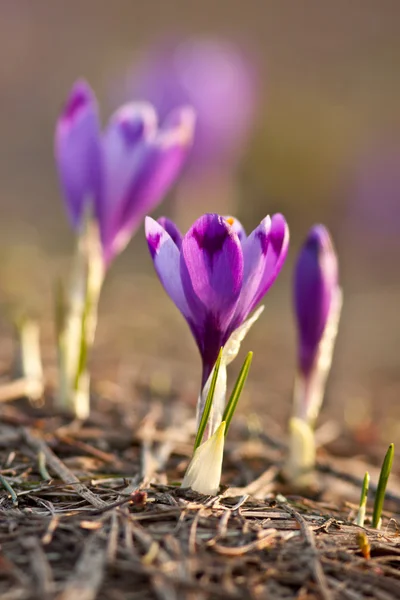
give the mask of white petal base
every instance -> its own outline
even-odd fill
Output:
[[[222,469],[223,454],[224,446],[225,422],[222,422],[214,434],[205,442],[199,446],[195,452],[186,472],[182,483],[182,487],[190,488],[193,490],[206,495],[216,495],[219,489]]]

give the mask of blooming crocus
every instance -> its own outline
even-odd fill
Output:
[[[174,41],[161,44],[149,51],[133,74],[129,76],[127,86],[134,95],[151,102],[162,118],[182,104],[188,104],[194,108],[197,116],[196,135],[190,161],[191,169],[218,169],[234,164],[242,154],[254,120],[258,86],[255,66],[249,56],[233,43],[212,38],[202,37]]]
[[[206,495],[214,495],[219,491],[221,477],[225,435],[225,422],[223,421],[212,436],[208,440],[204,442],[196,449],[187,469],[182,484],[182,488],[190,488],[193,490]]]
[[[162,219],[158,222],[147,216],[145,224],[146,236],[156,271],[164,288],[187,321],[200,351],[203,366],[202,377],[202,389],[206,386],[221,347],[227,350],[227,363],[236,356],[243,338],[254,318],[246,319],[273,284],[281,269],[287,254],[289,235],[287,224],[283,216],[279,214],[264,218],[256,229],[247,237],[242,226],[236,219],[215,214],[205,214],[196,221],[183,237],[171,221]],[[199,401],[198,420],[201,415],[204,393]],[[218,408],[219,415],[223,407]]]
[[[75,415],[81,418],[87,417],[89,412],[89,375],[86,370],[87,353],[93,342],[97,320],[97,307],[105,273],[114,257],[123,250],[147,213],[159,204],[179,174],[191,145],[194,126],[194,111],[188,107],[175,108],[159,126],[155,109],[148,103],[130,103],[118,109],[102,132],[100,125],[97,101],[89,85],[82,80],[74,85],[56,126],[55,141],[56,163],[70,221],[77,233],[78,252],[66,303],[60,301],[61,313],[57,329],[60,371],[60,387],[59,402],[62,407],[72,408]]]
[[[192,142],[194,127],[194,112],[190,107],[177,106],[169,114],[163,115],[162,124],[158,124],[156,111],[150,103],[133,102],[120,107],[111,118],[105,129],[101,131],[97,102],[93,92],[86,82],[78,81],[74,85],[57,124],[55,138],[55,153],[59,176],[71,222],[76,231],[81,229],[84,216],[88,210],[95,216],[99,229],[104,263],[107,267],[115,255],[122,251],[146,215],[160,203],[180,172]]]
[[[328,231],[323,225],[317,225],[311,229],[299,254],[294,274],[294,307],[297,324],[298,340],[298,361],[294,395],[294,411],[290,426],[292,439],[291,444],[291,473],[304,471],[305,463],[310,464],[315,453],[315,448],[310,448],[314,439],[313,428],[322,403],[326,380],[330,369],[334,344],[336,338],[342,303],[342,295],[338,279],[338,260]]]

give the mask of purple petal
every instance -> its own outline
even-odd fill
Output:
[[[183,290],[180,272],[180,253],[178,248],[166,230],[156,221],[150,217],[146,217],[145,222],[145,232],[148,245],[153,261],[155,269],[165,290],[187,320],[192,316]]]
[[[104,185],[104,192],[101,203],[97,205],[97,215],[100,227],[102,241],[107,263],[112,258],[114,241],[119,231],[119,212],[125,200],[132,177],[140,163],[143,144],[155,135],[157,127],[157,116],[152,106],[146,103],[131,103],[122,107],[113,115],[103,136],[102,144],[104,159],[105,176]]]
[[[63,111],[57,123],[55,137],[55,153],[60,181],[66,200],[67,208],[72,224],[77,229],[80,225],[86,201],[97,203],[101,193],[102,164],[101,159],[99,122],[97,101],[89,85],[83,81],[78,81],[74,85]]]
[[[109,246],[109,253],[111,257],[122,250],[147,213],[160,203],[180,172],[190,148],[194,130],[194,112],[189,108],[182,108],[174,113],[167,124],[155,135],[145,142],[141,147],[135,158],[135,167],[132,171],[125,195],[116,212],[114,224],[114,237]]]
[[[265,276],[266,265],[268,258],[268,252],[270,244],[271,223],[271,219],[268,215],[242,244],[244,264],[244,271],[242,291],[235,315],[234,324],[235,329],[245,320],[250,311],[261,284]]]
[[[166,217],[160,217],[157,221],[167,232],[170,236],[180,251],[183,237],[176,224]]]
[[[298,327],[299,343],[299,364],[304,374],[308,374],[312,368],[328,319],[333,297],[338,287],[338,266],[336,254],[328,231],[323,225],[317,225],[311,229],[304,245],[300,251],[295,270],[294,291],[294,304]]]
[[[243,243],[247,236],[245,230],[239,220],[229,215],[228,216],[224,216],[224,218],[231,226],[233,230],[238,236],[241,243]]]
[[[230,333],[229,329],[230,323],[236,308],[242,286],[243,276],[243,260],[242,249],[238,237],[224,218],[215,214],[207,214],[198,219],[183,238],[181,254],[181,275],[185,294],[194,319],[191,325],[207,370],[211,368],[215,362],[221,345],[225,343]]]
[[[281,270],[287,255],[289,243],[289,229],[285,219],[281,214],[277,213],[271,217],[271,226],[268,238],[268,246],[266,246],[266,239],[260,234],[260,241],[263,246],[263,250],[265,253],[265,260],[264,271],[257,291],[249,308],[250,313],[267,292],[275,281]]]

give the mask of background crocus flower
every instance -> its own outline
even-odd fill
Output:
[[[298,364],[299,372],[306,378],[310,377],[311,372],[316,368],[316,364],[321,353],[321,344],[326,331],[335,312],[337,312],[338,298],[341,294],[338,277],[338,261],[329,232],[323,225],[316,225],[310,231],[297,259],[294,277],[294,307],[297,321],[298,343]]]
[[[56,160],[61,184],[72,225],[79,230],[85,213],[89,208],[97,219],[105,265],[109,264],[116,254],[122,251],[146,214],[160,203],[180,172],[192,142],[194,127],[194,111],[188,107],[177,107],[167,115],[163,115],[162,124],[158,126],[156,110],[148,103],[131,103],[121,107],[112,117],[103,133],[100,127],[97,101],[89,85],[83,81],[78,81],[73,88],[56,126],[55,145]]]
[[[55,142],[56,162],[70,220],[78,235],[76,262],[65,302],[58,302],[56,313],[61,315],[58,320],[57,333],[60,372],[59,399],[60,407],[71,409],[78,418],[86,418],[89,413],[89,375],[86,369],[88,351],[93,343],[97,321],[97,308],[106,269],[114,257],[123,250],[147,213],[160,203],[181,170],[192,141],[194,126],[194,111],[189,107],[178,108],[167,116],[159,127],[155,109],[148,103],[131,103],[121,107],[111,118],[105,130],[101,131],[96,98],[87,83],[79,80],[73,87],[56,127]]]
[[[314,465],[315,457],[315,445],[313,428],[322,403],[326,381],[330,369],[334,344],[336,338],[342,303],[342,294],[338,280],[338,260],[328,231],[323,225],[317,225],[311,229],[299,254],[294,274],[294,306],[297,324],[298,338],[298,367],[294,392],[294,410],[290,424],[291,440],[287,471],[291,479],[299,482],[299,478]]]
[[[210,38],[190,38],[186,40],[165,43],[155,47],[146,56],[133,74],[129,76],[127,85],[129,93],[152,103],[162,119],[179,106],[188,104],[195,109],[197,116],[196,137],[190,159],[191,168],[215,169],[234,164],[242,154],[254,119],[257,95],[257,78],[255,66],[248,56],[233,43]]]
[[[289,236],[287,224],[283,216],[279,214],[263,219],[258,227],[247,237],[240,223],[230,217],[225,218],[216,214],[206,214],[198,219],[184,236],[179,233],[175,225],[165,219],[157,222],[147,216],[145,226],[147,240],[156,271],[164,288],[188,322],[199,349],[203,361],[202,389],[209,378],[221,347],[229,345],[229,341],[233,335],[237,352],[247,329],[245,323],[248,316],[272,285],[281,270],[287,253]],[[242,326],[245,330],[241,337],[235,336]]]
[[[317,225],[311,229],[299,254],[295,270],[294,283],[294,304],[298,334],[298,362],[299,370],[307,377],[315,366],[315,362],[319,352],[319,347],[329,320],[330,315],[335,304],[338,291],[338,264],[336,254],[328,230],[322,225]]]

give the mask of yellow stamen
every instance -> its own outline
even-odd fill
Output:
[[[235,221],[236,220],[232,217],[230,217],[226,219],[227,223],[232,226],[234,225]]]

